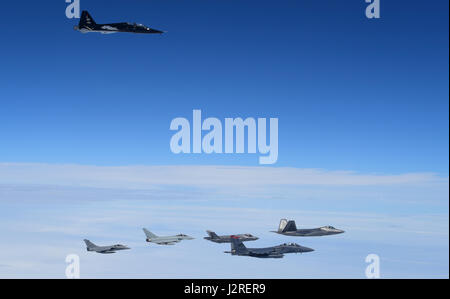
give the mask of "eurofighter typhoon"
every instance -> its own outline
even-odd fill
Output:
[[[340,234],[345,232],[343,230],[337,229],[332,226],[325,226],[317,228],[305,229],[297,229],[295,221],[291,220],[289,221],[286,219],[281,219],[280,222],[279,227],[277,231],[271,231],[276,233],[288,236],[300,236],[304,237],[317,236],[322,236]]]
[[[148,242],[155,243],[159,245],[173,245],[183,240],[193,240],[194,238],[184,234],[180,234],[171,236],[158,236],[149,231],[145,228],[143,228],[143,230],[146,236],[146,241]]]
[[[208,237],[204,237],[205,240],[208,240],[217,243],[230,243],[232,237],[236,237],[243,241],[241,242],[258,240],[258,237],[254,236],[250,234],[227,235],[218,236],[215,232],[207,230]]]
[[[284,254],[291,253],[298,253],[311,252],[315,250],[310,248],[301,246],[295,243],[283,244],[277,246],[262,248],[248,248],[244,245],[240,239],[236,237],[231,237],[231,251],[225,251],[225,253],[230,253],[231,255],[246,256],[254,257],[259,258],[283,258]]]
[[[89,11],[83,11],[78,25],[73,28],[83,33],[94,32],[99,32],[103,34],[109,34],[121,32],[133,33],[150,34],[161,34],[165,32],[163,31],[153,29],[141,24],[133,23],[124,23],[126,22],[119,23],[97,24],[88,12]]]
[[[87,251],[94,251],[98,253],[105,254],[111,254],[116,252],[117,251],[122,250],[126,250],[130,249],[129,247],[119,244],[107,246],[98,246],[86,239],[84,239],[84,241],[87,247]]]

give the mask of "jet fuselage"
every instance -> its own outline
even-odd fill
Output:
[[[165,32],[159,30],[153,29],[141,24],[123,22],[119,23],[99,24],[96,23],[87,11],[83,11],[78,25],[73,28],[83,33],[98,32],[104,34],[109,34],[121,32],[131,33],[148,34],[161,34]]]

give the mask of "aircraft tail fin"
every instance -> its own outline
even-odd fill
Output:
[[[219,237],[215,232],[207,230],[208,231],[206,231],[208,235],[209,235],[211,239],[220,239]]]
[[[84,241],[86,245],[88,250],[92,248],[97,247],[97,245],[96,245],[89,240],[85,239],[84,240]]]
[[[90,26],[96,25],[96,23],[92,17],[89,13],[88,11],[82,11],[82,13],[79,24],[79,28],[88,27],[92,27]]]
[[[289,220],[283,229],[282,232],[288,232],[297,231],[297,228],[294,220],[290,220],[290,222]]]
[[[283,231],[285,228],[288,222],[287,219],[281,219],[279,225],[278,232],[281,232],[279,233],[283,232]]]
[[[231,236],[231,253],[244,253],[248,251],[246,247],[241,240],[237,237],[233,236],[232,238]]]
[[[145,228],[143,228],[143,230],[148,239],[157,238],[158,236],[149,231]]]

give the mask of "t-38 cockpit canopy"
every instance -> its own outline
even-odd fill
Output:
[[[145,25],[136,23],[127,23],[127,24],[135,27],[146,28],[147,28]]]

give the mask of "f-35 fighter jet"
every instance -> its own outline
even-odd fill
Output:
[[[279,226],[278,231],[273,231],[273,232],[284,235],[289,236],[300,236],[304,237],[315,236],[321,236],[339,234],[344,232],[343,230],[337,229],[331,226],[325,226],[317,228],[307,229],[297,229],[295,221],[291,220],[289,221],[286,219],[281,219]]]
[[[83,33],[94,32],[99,32],[103,34],[110,34],[120,32],[136,33],[153,34],[160,34],[164,33],[163,31],[152,29],[141,24],[131,23],[119,23],[101,24],[97,24],[91,16],[87,11],[83,11],[78,25],[73,28]]]
[[[105,254],[111,254],[117,252],[115,251],[123,250],[131,249],[128,247],[120,244],[108,246],[98,246],[86,239],[84,239],[84,243],[85,242],[87,247],[87,251],[94,251],[98,253]]]
[[[283,258],[284,254],[291,253],[297,253],[310,252],[315,250],[310,248],[301,246],[295,243],[283,244],[276,246],[264,248],[248,248],[244,245],[240,239],[236,237],[231,237],[231,251],[225,251],[225,253],[230,253],[233,255],[244,256],[248,256],[260,258]]]
[[[217,243],[230,243],[232,237],[236,237],[243,241],[241,242],[258,240],[258,237],[256,237],[250,234],[227,235],[218,236],[215,232],[207,230],[208,231],[206,231],[209,236],[210,237],[204,237],[204,239]]]
[[[184,234],[180,234],[172,236],[158,236],[149,231],[145,228],[143,228],[143,230],[146,236],[146,241],[148,242],[155,243],[161,245],[173,245],[183,240],[190,240],[194,239],[194,238]]]

